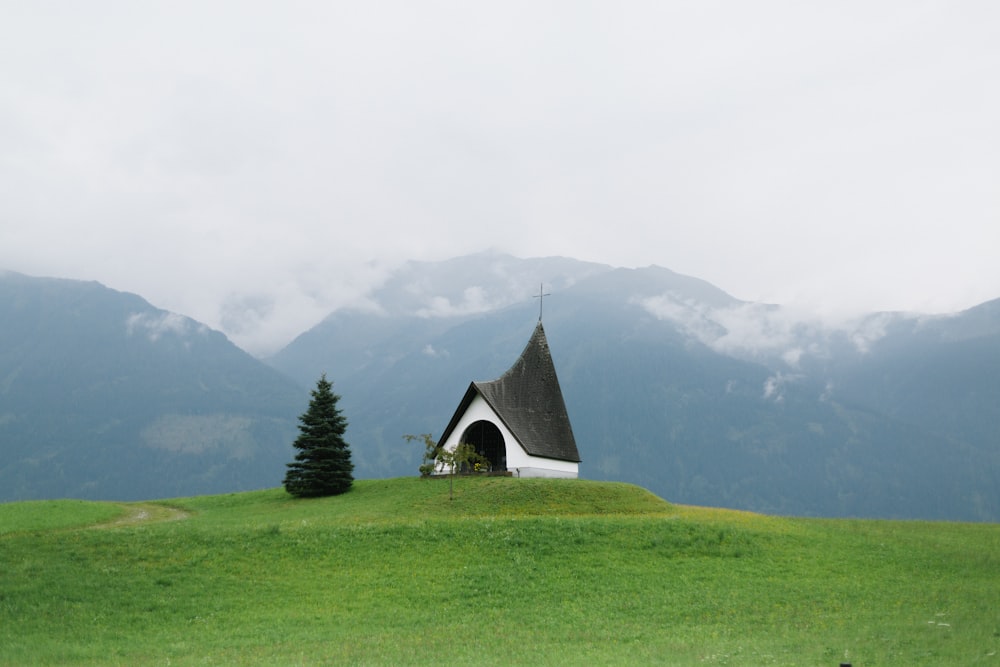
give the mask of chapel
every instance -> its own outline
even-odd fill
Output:
[[[508,472],[514,476],[577,478],[580,458],[542,323],[540,319],[520,358],[497,380],[471,383],[438,442],[446,449],[452,450],[461,443],[468,443],[489,460],[493,472]]]

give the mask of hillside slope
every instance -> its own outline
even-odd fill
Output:
[[[6,272],[0,275],[0,436],[0,501],[37,498],[139,499],[260,488],[279,484],[291,452],[296,417],[308,402],[308,392],[231,344],[223,335],[185,317],[157,309],[138,296],[114,291],[96,283],[37,278]]]
[[[298,665],[359,664],[414,665],[660,664],[679,665],[765,664],[783,666],[839,664],[991,665],[1000,647],[993,604],[1000,593],[1000,532],[991,525],[777,518],[742,512],[672,505],[636,486],[600,482],[499,478],[459,478],[450,501],[448,479],[359,480],[352,491],[332,498],[294,499],[280,489],[162,501],[163,506],[187,512],[184,520],[115,523],[113,511],[131,512],[136,505],[52,502],[0,504],[0,532],[0,664],[89,665],[173,664]],[[49,509],[59,520],[46,522],[38,509]]]

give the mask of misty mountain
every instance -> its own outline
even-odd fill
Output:
[[[743,302],[705,282],[660,268],[620,269],[559,258],[526,261],[492,252],[436,264],[411,263],[374,295],[370,309],[337,311],[268,361],[306,386],[325,370],[334,381],[350,425],[348,435],[361,478],[414,474],[421,454],[401,439],[404,433],[441,433],[470,380],[494,380],[518,357],[538,318],[538,283],[545,283],[544,323],[581,455],[581,477],[637,482],[671,501],[791,514],[1000,520],[1000,447],[996,407],[1000,402],[1000,301],[948,317],[878,313],[838,327],[798,318],[778,306]]]
[[[285,463],[291,460],[296,419],[308,403],[308,391],[231,344],[224,335],[185,317],[157,309],[138,296],[114,291],[97,283],[31,277],[9,272],[0,276],[0,501],[41,498],[134,499],[178,496],[277,486],[282,480]]]
[[[635,482],[674,502],[803,515],[1000,520],[1000,299],[951,316],[876,313],[836,327],[777,306],[740,301],[704,281],[661,268],[625,269],[561,258],[522,260],[492,251],[437,263],[409,263],[371,295],[365,308],[338,310],[263,364],[231,344],[224,335],[183,316],[157,309],[143,299],[92,283],[0,274],[0,500],[61,497],[133,499],[232,491],[278,485],[291,456],[296,422],[320,373],[327,371],[349,424],[347,434],[359,478],[416,474],[422,451],[401,439],[405,433],[440,435],[471,380],[494,380],[514,362],[531,335],[542,304],[546,331],[581,456],[581,477]],[[539,304],[539,284],[548,296]]]

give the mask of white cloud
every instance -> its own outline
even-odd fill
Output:
[[[778,358],[791,368],[797,368],[805,355],[821,356],[825,354],[832,336],[845,336],[860,352],[868,352],[872,344],[886,335],[888,323],[900,315],[887,313],[861,318],[839,319],[825,319],[816,314],[798,309],[758,303],[741,303],[726,307],[716,307],[668,293],[659,296],[638,298],[633,300],[659,319],[674,322],[682,331],[719,353],[746,358]]]
[[[127,335],[132,336],[138,333],[142,333],[152,342],[158,341],[162,336],[172,334],[178,336],[185,336],[192,333],[205,333],[207,328],[198,324],[186,317],[175,313],[164,312],[159,314],[143,313],[134,313],[128,316],[125,323]]]
[[[427,299],[428,305],[417,310],[416,314],[423,318],[461,316],[487,312],[503,304],[493,302],[483,288],[478,286],[474,286],[463,289],[462,298],[458,303],[453,303],[449,298],[442,296],[434,296]]]
[[[783,399],[783,394],[779,394],[778,390],[780,386],[778,376],[771,376],[765,380],[764,385],[763,398],[768,399],[774,397],[776,402],[781,402]]]
[[[434,348],[432,344],[428,343],[423,347],[422,353],[427,356],[434,358],[448,357],[451,354],[446,350],[438,350]]]
[[[803,319],[803,314],[796,314],[776,306],[752,303],[740,303],[733,306],[719,308],[691,300],[682,300],[670,293],[664,295],[635,299],[636,302],[657,318],[674,322],[689,335],[718,352],[735,356],[775,356],[783,358],[790,366],[796,366],[804,351],[802,341],[815,336],[819,326],[819,322]]]
[[[862,319],[855,329],[850,332],[850,339],[859,352],[866,353],[870,351],[871,345],[886,335],[889,323],[894,319],[894,315],[888,313],[884,313]]]
[[[792,374],[783,374],[779,372],[767,378],[764,383],[762,397],[766,400],[771,400],[777,403],[783,403],[785,398],[785,389],[786,385],[797,380],[801,379],[801,376]]]
[[[800,347],[793,347],[784,351],[781,356],[784,362],[791,367],[798,367],[800,359],[801,359],[805,351]]]

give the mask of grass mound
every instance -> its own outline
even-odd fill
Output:
[[[456,480],[455,499],[449,501],[448,480],[359,480],[351,492],[334,498],[295,500],[280,490],[172,500],[169,511],[143,522],[107,523],[121,513],[122,505],[54,505],[61,520],[24,519],[27,510],[0,506],[0,518],[22,514],[18,528],[0,535],[0,665],[266,664],[518,664],[821,665],[825,664],[994,665],[1000,648],[1000,527],[991,525],[787,519],[670,504],[635,486],[581,481],[466,478]],[[91,510],[104,530],[76,528]]]
[[[452,516],[575,516],[598,515],[638,515],[665,514],[672,511],[672,505],[640,487],[624,483],[594,482],[581,483],[577,480],[557,480],[535,479],[514,480],[501,477],[459,478],[454,500],[443,503],[439,491],[420,502],[419,508],[427,514],[439,512]],[[444,485],[448,481],[440,478],[421,481],[432,484]]]
[[[630,516],[663,515],[677,512],[675,507],[639,486],[621,483],[572,480],[516,479],[501,477],[456,477],[451,498],[448,478],[421,479],[416,477],[381,480],[357,480],[350,492],[340,496],[324,498],[292,498],[281,489],[174,500],[172,505],[195,512],[195,523],[215,526],[232,525],[265,525],[289,528],[304,525],[315,527],[371,523],[403,523],[489,517],[502,518],[538,516]]]

